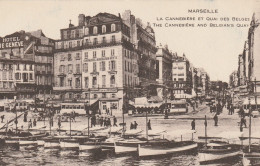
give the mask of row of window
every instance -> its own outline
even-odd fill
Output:
[[[32,73],[27,74],[29,73],[15,73],[15,79],[18,80],[22,80],[24,82],[28,82],[29,80],[33,80],[33,78],[34,78]]]
[[[16,64],[16,70],[21,70],[21,68],[23,68],[24,71],[28,70],[32,71],[33,69],[33,65],[31,64],[26,64],[20,65],[22,64]],[[23,67],[21,67],[22,65]]]
[[[4,80],[8,80],[6,79],[10,80],[13,80],[13,72],[12,71],[6,72],[8,71],[2,71],[0,74],[0,81],[1,79]],[[8,74],[8,79],[7,77]],[[2,73],[2,74],[1,75],[1,73]]]
[[[60,73],[66,73],[64,72],[73,73],[73,65],[71,64],[69,64],[66,68],[65,70],[65,65],[60,65],[59,70]],[[76,71],[74,72],[79,73],[81,72],[80,68],[80,64],[76,64]]]
[[[14,88],[14,86],[13,82],[1,82],[0,80],[0,87],[1,89],[4,88],[2,89]]]
[[[83,29],[76,29],[74,30],[67,31],[65,30],[63,31],[63,35],[64,39],[74,38],[83,37]],[[87,35],[94,34],[94,35],[99,33],[99,28],[96,26],[92,27],[88,27],[84,29],[85,35]],[[102,25],[101,29],[101,33],[106,33],[108,28],[109,30],[110,28],[110,32],[114,32],[116,31],[116,27],[115,24],[111,24],[111,27],[109,28],[106,27],[110,25]]]
[[[65,85],[65,79],[64,77],[60,77],[59,80],[59,86],[61,87],[65,87],[66,85],[72,87],[73,86],[72,82],[72,78],[68,78],[67,81],[67,82]],[[92,87],[94,88],[98,88],[98,78],[97,76],[93,76],[91,82],[92,80]],[[106,75],[102,75],[102,86],[99,88],[104,87],[102,88],[107,87],[107,82],[106,77],[107,77]],[[115,87],[115,77],[116,76],[112,75],[110,77],[110,87]],[[81,88],[81,82],[80,78],[75,78],[75,87],[77,88]],[[90,88],[89,85],[90,82],[89,77],[85,77],[84,80],[85,83],[84,88]]]
[[[71,99],[77,98],[78,99],[82,98],[84,97],[80,94],[78,94],[68,93],[68,98]],[[99,95],[95,93],[90,95],[90,97],[88,93],[85,93],[85,99],[89,99],[89,97],[92,99],[96,99],[100,96]],[[116,94],[114,93],[110,94],[106,93],[102,93],[100,97],[105,98],[109,97],[108,98],[112,97],[110,98],[115,98],[116,96]]]
[[[63,61],[67,59],[67,61],[72,61],[73,59],[71,54],[67,54],[67,56],[65,55],[61,55],[61,56],[60,60]],[[80,53],[76,53],[75,60],[80,60],[81,58]]]
[[[8,64],[0,63],[0,70],[13,70],[13,65],[12,64]]]
[[[105,57],[107,52],[106,50],[101,50],[101,57]],[[89,56],[89,52],[85,52],[84,55],[84,59],[87,60],[85,59],[90,59]],[[97,58],[97,51],[93,51],[92,54],[92,58]],[[113,49],[110,50],[110,55],[113,56],[115,55],[115,50]]]

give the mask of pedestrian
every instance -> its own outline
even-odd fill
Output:
[[[58,121],[58,125],[60,131],[61,123],[61,118],[59,116]]]
[[[107,127],[107,118],[105,116],[104,123],[104,127]]]
[[[234,114],[234,106],[232,104],[230,107],[231,111],[231,115]]]
[[[239,112],[242,118],[243,117],[245,116],[245,113],[243,107],[241,106],[239,110]]]
[[[1,123],[3,123],[4,117],[6,115],[2,115],[1,118]]]
[[[108,109],[106,107],[106,113],[108,116]]]
[[[27,117],[28,113],[26,111],[24,114],[24,122],[27,122]]]
[[[34,119],[33,124],[34,128],[37,124],[36,119]]]
[[[52,128],[53,126],[53,117],[51,117],[51,121],[50,121]]]
[[[134,129],[137,129],[138,123],[137,125],[136,121],[134,121]]]
[[[210,105],[210,112],[211,114],[213,110],[213,106],[211,105]]]
[[[244,115],[241,119],[241,124],[243,127],[243,124],[246,128],[247,127],[246,122],[245,116]]]
[[[131,121],[130,128],[130,130],[134,129],[134,125]]]
[[[32,128],[32,122],[30,118],[29,122],[28,126],[30,127],[27,128]]]
[[[111,126],[111,121],[109,117],[107,121],[107,126]]]
[[[215,126],[218,126],[218,113],[216,113],[214,117]]]
[[[114,115],[113,122],[114,120],[114,125],[112,126],[117,126],[117,119]]]
[[[195,119],[193,119],[191,123],[192,130],[195,130]]]
[[[109,116],[110,112],[109,107],[108,109],[108,113],[107,113]]]
[[[150,118],[147,124],[148,130],[152,130],[151,125]]]
[[[102,128],[103,124],[103,117],[101,117],[100,120],[100,125]]]

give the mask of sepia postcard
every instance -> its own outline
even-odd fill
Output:
[[[260,87],[260,0],[98,0],[45,0],[16,0],[12,1],[0,0],[0,165],[82,165],[141,166],[164,165],[181,166],[216,165],[221,166],[260,165]]]

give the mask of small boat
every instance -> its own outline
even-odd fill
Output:
[[[120,141],[114,143],[115,153],[115,154],[119,155],[117,154],[121,154],[130,153],[137,152],[138,148],[139,143],[140,144],[144,144],[148,142],[146,141],[145,141],[137,139],[128,139]]]
[[[187,151],[191,151],[197,149],[198,144],[192,141],[186,141],[178,142],[170,141],[163,139],[165,140],[159,140],[149,141],[148,143],[141,145],[143,144],[139,144],[138,147],[138,153],[139,157],[144,157],[157,156],[166,155],[183,152]]]
[[[115,148],[114,144],[116,143],[114,142],[125,140],[121,137],[117,136],[113,137],[111,137],[102,142],[101,141],[101,145],[102,151],[110,150],[114,150]]]
[[[101,152],[102,148],[101,146],[101,142],[104,142],[106,139],[106,137],[105,137],[99,136],[101,137],[97,137],[89,138],[87,141],[80,143],[79,148],[80,151],[83,152]]]
[[[214,142],[207,144],[207,145],[206,149],[201,149],[198,154],[199,158],[199,160],[200,164],[204,164],[219,161],[225,159],[239,156],[241,153],[239,146],[235,145],[233,145],[223,142]]]
[[[205,115],[205,123],[204,121],[205,129],[205,148],[203,148],[199,151],[198,155],[200,164],[204,164],[221,161],[224,159],[235,157],[237,157],[241,154],[240,145],[237,144],[237,142],[242,135],[244,133],[231,131],[227,132],[223,132],[217,135],[214,141],[212,139],[210,143],[207,143],[208,138],[213,138],[207,136],[207,119]]]
[[[77,139],[70,138],[72,139],[66,139],[60,140],[60,146],[62,150],[79,150],[79,143]]]
[[[49,137],[47,137],[43,138],[44,144],[44,148],[47,149],[60,149],[60,143],[59,139],[55,138],[51,136]]]

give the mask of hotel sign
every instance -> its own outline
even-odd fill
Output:
[[[0,40],[0,49],[16,48],[23,47],[24,45],[23,41],[19,38],[21,37],[8,37],[6,38],[2,38],[4,39]]]

